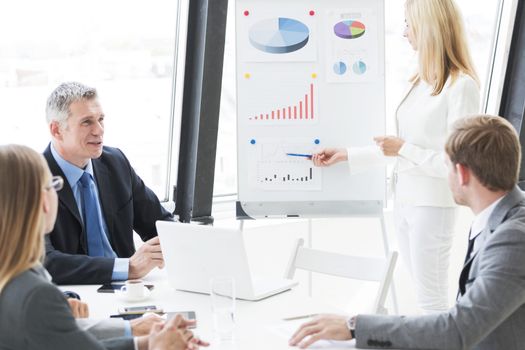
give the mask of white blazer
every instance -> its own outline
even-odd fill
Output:
[[[458,119],[478,113],[480,102],[479,88],[476,82],[468,75],[460,75],[452,84],[449,78],[440,95],[432,96],[432,87],[423,81],[411,86],[407,93],[400,103],[396,111],[396,119],[397,135],[405,141],[397,157],[385,157],[376,146],[348,148],[348,162],[351,173],[361,172],[376,166],[384,166],[390,160],[396,160],[392,179],[396,202],[407,205],[420,206],[451,207],[456,206],[448,186],[447,177],[448,172],[445,161],[444,145],[454,122]]]

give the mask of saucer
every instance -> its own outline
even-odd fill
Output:
[[[151,296],[151,292],[148,288],[144,286],[144,291],[142,296],[134,296],[134,297],[127,294],[127,292],[122,291],[119,289],[115,290],[115,294],[121,299],[126,301],[135,302],[142,301],[147,299]]]

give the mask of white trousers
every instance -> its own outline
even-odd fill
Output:
[[[395,227],[399,246],[400,254],[410,273],[414,282],[415,290],[418,304],[424,313],[431,313],[444,311],[449,308],[448,299],[448,271],[455,224],[458,209],[450,207],[438,207],[412,206],[395,203],[394,208]]]

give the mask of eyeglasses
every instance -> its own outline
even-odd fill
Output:
[[[64,182],[63,178],[60,176],[53,176],[49,185],[44,189],[49,190],[52,188],[56,191],[58,192],[59,191],[63,188]]]

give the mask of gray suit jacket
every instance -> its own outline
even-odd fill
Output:
[[[0,295],[0,349],[22,350],[26,349],[81,350],[98,350],[107,349],[130,350],[134,349],[133,338],[116,338],[99,341],[92,335],[80,329],[77,325],[71,313],[68,305],[62,293],[46,279],[43,268],[39,267],[25,271],[11,280],[2,291]]]
[[[130,322],[124,320],[115,318],[101,319],[82,318],[80,319],[76,319],[76,323],[80,329],[88,332],[93,335],[100,340],[105,339],[116,338],[125,336],[126,323]]]
[[[371,347],[411,349],[473,349],[486,350],[503,349],[508,350],[525,348],[525,194],[516,187],[504,197],[496,207],[490,217],[486,229],[475,239],[479,248],[466,263],[463,269],[467,276],[465,285],[466,293],[457,300],[455,306],[445,313],[415,317],[368,315],[359,315],[356,320],[356,337],[357,347],[366,348]]]

